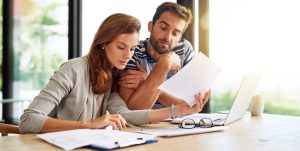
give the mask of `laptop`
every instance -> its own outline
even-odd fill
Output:
[[[221,126],[223,127],[219,127],[203,128],[198,128],[188,129],[184,129],[177,127],[167,127],[155,129],[144,130],[142,131],[137,131],[140,133],[154,135],[154,136],[167,137],[179,136],[195,134],[207,133],[223,131],[224,130],[228,128],[225,126]]]
[[[215,126],[224,126],[236,121],[242,118],[244,115],[251,101],[252,97],[254,94],[260,79],[261,75],[261,73],[247,73],[249,74],[245,74],[242,81],[238,91],[235,97],[235,99],[228,114],[224,114],[214,113],[209,114],[199,113],[191,115],[181,117],[177,118],[171,120],[171,123],[180,123],[183,119],[190,118],[194,120],[195,122],[200,121],[201,118],[210,118]],[[190,123],[185,123],[188,124]]]

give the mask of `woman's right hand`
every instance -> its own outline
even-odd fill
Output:
[[[119,114],[106,114],[94,120],[89,121],[89,127],[95,129],[102,129],[110,125],[112,126],[113,130],[124,130],[122,129],[126,128],[126,122],[124,118]]]

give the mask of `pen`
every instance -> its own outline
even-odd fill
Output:
[[[113,127],[110,125],[109,125],[104,128],[107,130],[113,130]],[[107,111],[106,110],[106,114],[109,115],[109,112]]]

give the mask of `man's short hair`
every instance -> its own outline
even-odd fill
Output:
[[[187,29],[189,23],[191,23],[192,17],[192,15],[191,10],[177,3],[171,2],[165,2],[163,3],[157,7],[157,8],[152,20],[154,26],[155,23],[161,15],[163,13],[167,11],[171,12],[172,13],[185,20],[186,22],[187,23],[185,28],[184,31]]]

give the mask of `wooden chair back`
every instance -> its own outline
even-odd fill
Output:
[[[0,123],[0,130],[1,136],[8,136],[8,134],[20,134],[19,127],[16,125],[8,124]]]

